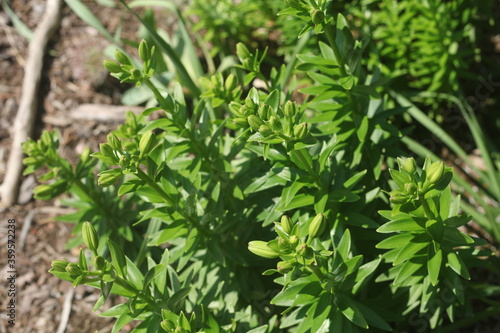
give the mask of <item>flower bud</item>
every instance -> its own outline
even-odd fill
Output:
[[[284,107],[284,115],[288,118],[292,118],[297,114],[298,110],[297,104],[295,102],[287,101],[287,102]]]
[[[251,115],[247,117],[247,119],[248,123],[253,131],[259,131],[260,126],[264,125],[264,123],[259,117],[254,115]]]
[[[95,256],[97,256],[97,250],[99,242],[98,241],[98,237],[97,232],[94,227],[90,222],[84,222],[83,226],[82,227],[82,235],[84,243],[87,247],[88,249],[92,251]]]
[[[247,119],[239,117],[235,118],[233,118],[232,121],[236,126],[240,128],[244,128],[248,126],[249,124],[247,120]]]
[[[113,61],[109,60],[104,60],[103,65],[108,72],[113,73],[121,73],[122,71],[122,67],[117,63]]]
[[[68,261],[64,259],[65,260],[52,260],[51,265],[52,270],[59,272],[65,272],[67,267],[69,263]]]
[[[435,162],[431,164],[427,171],[426,182],[430,185],[432,185],[436,183],[442,176],[444,172],[444,163],[441,161],[437,162]]]
[[[175,330],[176,326],[171,320],[165,320],[160,323],[161,328],[165,330],[167,332],[173,332]]]
[[[131,61],[130,60],[127,55],[124,54],[124,53],[117,49],[114,54],[115,59],[120,63],[124,65],[132,65]]]
[[[299,239],[296,235],[292,235],[291,237],[290,235],[289,242],[292,247],[296,247],[299,241]]]
[[[156,138],[155,134],[151,131],[149,131],[142,136],[139,145],[139,153],[140,151],[139,159],[141,159],[153,149],[156,144]]]
[[[393,190],[390,195],[390,202],[394,204],[403,204],[407,202],[408,201],[408,197],[403,191],[399,190]]]
[[[140,59],[144,62],[149,61],[151,57],[151,52],[149,47],[146,41],[143,39],[140,43],[138,47],[138,51]]]
[[[278,132],[282,130],[282,125],[280,121],[276,116],[271,116],[269,119],[269,124],[272,130],[273,129],[274,131],[278,131]]]
[[[102,172],[98,174],[98,185],[102,187],[107,187],[113,185],[122,175],[122,170],[120,169],[110,169]]]
[[[412,175],[416,172],[417,168],[416,163],[413,157],[410,157],[405,160],[403,165],[402,168],[404,171],[411,175]]]
[[[314,255],[314,251],[306,244],[305,243],[298,245],[296,248],[296,253],[306,259],[312,259]]]
[[[270,248],[267,244],[267,242],[261,241],[250,241],[248,245],[248,249],[253,253],[261,257],[266,258],[270,258],[270,259],[279,257],[279,254]]]
[[[73,263],[69,263],[66,267],[66,271],[71,275],[80,275],[83,273],[78,265],[79,264]]]
[[[404,187],[404,190],[408,195],[412,195],[416,193],[417,188],[416,184],[412,182],[413,183],[406,183]]]
[[[271,108],[270,106],[265,104],[261,104],[259,107],[258,112],[259,117],[262,119],[268,119],[268,118],[271,113]]]
[[[120,139],[113,133],[109,133],[107,137],[107,142],[112,149],[116,151],[122,151],[122,147]]]
[[[271,136],[271,135],[275,133],[273,131],[269,126],[265,125],[261,125],[258,131],[265,137]]]
[[[114,159],[117,156],[115,156],[113,148],[107,143],[102,143],[98,146],[100,147],[100,151],[104,156],[109,157]]]
[[[293,223],[291,219],[288,216],[284,215],[283,215],[280,222],[284,232],[288,234],[292,231],[293,227]]]
[[[225,88],[227,91],[231,91],[236,88],[237,84],[237,81],[235,75],[231,74],[226,78],[225,84]]]
[[[236,46],[236,51],[238,58],[242,61],[251,57],[252,57],[252,55],[246,46],[242,43],[238,43]]]
[[[293,269],[294,264],[287,261],[280,261],[279,263],[278,261],[277,268],[278,272],[282,274],[285,274],[289,272]]]
[[[323,11],[319,10],[315,10],[311,13],[311,17],[312,21],[315,25],[323,23],[324,19],[325,16]]]
[[[142,79],[141,71],[140,70],[136,68],[132,68],[130,71],[131,78],[135,80],[139,80]]]
[[[281,238],[281,236],[278,240],[278,245],[281,250],[286,250],[288,248],[290,244],[288,240],[284,238]]]
[[[324,232],[326,225],[326,223],[325,218],[323,213],[319,213],[311,222],[309,226],[308,233],[310,238],[313,239],[319,237]]]
[[[306,137],[308,132],[306,123],[302,123],[297,125],[294,127],[294,135],[295,139],[300,140]]]
[[[106,259],[101,256],[96,256],[93,258],[94,266],[97,270],[102,270],[106,265]]]
[[[128,168],[130,165],[130,158],[128,156],[124,155],[122,155],[119,160],[118,165],[123,168]]]

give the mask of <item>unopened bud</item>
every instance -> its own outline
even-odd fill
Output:
[[[109,60],[104,60],[103,65],[108,72],[113,73],[121,73],[122,71],[122,70],[121,66],[117,63],[113,61]]]
[[[151,56],[151,51],[146,41],[144,40],[142,40],[139,45],[138,48],[139,57],[140,57],[143,62],[150,60]]]
[[[282,125],[280,121],[276,116],[271,116],[269,119],[269,124],[272,130],[273,129],[274,131],[278,131],[278,132],[282,130]]]
[[[66,271],[71,275],[81,275],[82,272],[78,264],[74,263],[69,263],[66,267]]]
[[[284,250],[288,248],[290,244],[288,240],[284,238],[281,238],[281,236],[278,240],[278,245],[280,249]]]
[[[254,115],[251,115],[247,117],[247,119],[248,123],[253,131],[259,131],[260,126],[264,125],[264,123],[259,117]]]
[[[238,117],[239,118],[233,118],[232,121],[236,126],[240,128],[244,128],[248,126],[249,124],[247,119]]]
[[[395,190],[391,192],[390,197],[390,202],[394,204],[403,204],[407,202],[408,201],[408,197],[405,193],[400,190]]]
[[[117,156],[115,156],[113,148],[107,143],[102,143],[98,146],[100,147],[100,152],[105,156],[110,158],[114,158]]]
[[[153,149],[156,144],[156,138],[155,134],[151,131],[149,131],[144,134],[141,138],[139,145],[139,153],[140,151],[139,159],[141,159]]]
[[[248,249],[253,253],[261,257],[268,258],[275,258],[279,257],[279,254],[270,248],[267,244],[267,242],[261,241],[250,241],[248,245]]]
[[[268,118],[271,113],[271,108],[270,106],[265,104],[261,104],[259,107],[258,112],[259,117],[262,119],[268,119]]]
[[[292,231],[293,227],[293,223],[291,219],[288,216],[284,215],[281,218],[280,222],[284,232],[288,234]]]
[[[311,13],[311,17],[312,21],[315,25],[323,23],[324,19],[325,16],[323,11],[319,10],[315,10]]]
[[[412,175],[416,172],[417,168],[416,163],[413,157],[410,157],[405,160],[403,165],[402,168],[404,171],[411,175]]]
[[[136,68],[132,68],[130,71],[131,78],[135,80],[138,80],[142,78],[141,72],[140,70]]]
[[[292,247],[296,247],[298,245],[299,239],[297,236],[294,235],[290,236],[289,241],[289,242]]]
[[[307,129],[307,125],[306,123],[302,123],[297,125],[294,127],[294,135],[295,139],[300,140],[306,137],[307,135],[308,130]]]
[[[312,259],[314,255],[314,251],[306,244],[305,243],[298,245],[296,248],[296,253],[306,259]]]
[[[175,330],[176,326],[171,320],[165,320],[160,323],[161,328],[165,330],[167,332],[171,332]]]
[[[97,232],[93,225],[89,222],[84,222],[83,226],[82,227],[82,235],[84,243],[90,251],[92,251],[95,256],[97,256],[97,250],[99,242],[98,241],[98,237]]]
[[[52,260],[51,265],[52,270],[59,272],[65,272],[67,267],[69,263],[67,260]]]
[[[242,43],[238,43],[236,46],[236,51],[237,55],[240,60],[240,61],[244,61],[246,59],[250,58],[252,55],[246,46]]]
[[[132,64],[130,60],[127,55],[124,54],[124,53],[117,49],[114,54],[116,60],[120,63],[124,65],[132,65]]]
[[[106,265],[106,259],[101,256],[95,256],[93,260],[94,264],[94,267],[98,270],[102,270]]]
[[[319,213],[311,222],[309,226],[308,233],[310,238],[313,239],[319,237],[324,232],[326,225],[325,217],[323,213]]]
[[[226,79],[225,84],[225,88],[227,91],[231,91],[236,88],[237,84],[236,76],[232,74],[230,74]]]
[[[107,187],[113,185],[122,175],[122,170],[120,169],[110,169],[102,172],[98,174],[98,185],[102,187]]]
[[[298,110],[297,104],[295,102],[289,101],[285,104],[284,109],[284,111],[283,109],[284,115],[288,118],[292,118],[297,114]]]
[[[280,261],[279,263],[278,261],[277,268],[278,272],[282,274],[285,274],[289,272],[293,269],[294,264],[287,261]]]
[[[269,136],[275,133],[273,131],[270,127],[266,125],[261,125],[258,131],[265,137]]]
[[[444,172],[444,163],[441,161],[437,162],[435,162],[431,164],[427,171],[426,180],[426,184],[427,182],[430,186],[436,183],[442,176]]]
[[[116,151],[121,151],[122,149],[121,141],[120,140],[114,133],[110,133],[107,137],[107,142],[112,149]]]

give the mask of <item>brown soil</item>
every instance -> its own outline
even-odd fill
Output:
[[[63,281],[48,273],[51,260],[64,257],[74,262],[77,258],[77,250],[67,250],[64,243],[71,238],[72,225],[53,221],[54,217],[68,212],[57,200],[48,202],[34,201],[31,193],[36,184],[34,177],[30,176],[23,180],[19,204],[9,207],[0,207],[0,328],[0,333],[9,332],[27,333],[44,332],[110,332],[115,319],[99,317],[92,310],[100,291],[90,287],[80,286],[74,289],[69,282]],[[75,108],[84,103],[107,105],[120,105],[121,94],[128,86],[119,84],[117,80],[109,76],[102,66],[104,51],[109,42],[64,5],[61,26],[50,44],[45,59],[34,138],[38,137],[43,129],[54,129],[60,132],[62,153],[69,161],[86,147],[96,150],[99,142],[105,141],[105,135],[118,126],[120,117],[124,117],[124,110],[118,114],[118,120],[103,121],[91,114],[88,120],[73,120]],[[1,9],[0,18],[0,183],[4,178],[10,147],[10,131],[19,105],[23,76],[23,67],[27,59],[28,41],[18,33],[6,11]],[[83,1],[112,33],[122,24],[122,36],[138,41],[136,21],[123,10],[99,5],[96,1]],[[19,18],[32,30],[36,28],[45,10],[45,0],[12,0],[9,5]],[[9,219],[15,219],[16,245],[15,270],[17,274],[14,290],[9,293],[8,277],[10,269],[7,265],[7,228]],[[15,326],[9,328],[7,306],[13,297],[15,301]],[[65,330],[58,331],[65,307],[71,310],[68,322],[64,324]],[[108,308],[117,302],[111,298],[103,308]],[[101,106],[103,115],[109,113],[105,106]],[[120,331],[125,332],[132,330],[129,325]]]

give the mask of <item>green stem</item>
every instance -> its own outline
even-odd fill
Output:
[[[317,266],[311,264],[306,266],[307,269],[314,274],[322,281],[325,279],[325,276]]]
[[[421,199],[420,201],[424,210],[425,214],[428,219],[435,219],[435,215],[434,214],[430,208],[430,207],[426,199]]]

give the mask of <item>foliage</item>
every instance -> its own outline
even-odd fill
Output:
[[[459,212],[460,198],[452,195],[453,169],[427,157],[420,170],[414,158],[399,159],[408,140],[391,121],[405,112],[419,114],[387,85],[388,79],[374,64],[366,61],[367,40],[356,40],[344,15],[334,12],[331,1],[286,0],[280,13],[284,31],[288,23],[301,38],[285,63],[265,71],[268,49],[258,50],[239,42],[235,48],[238,64],[198,78],[181,56],[188,47],[178,48],[157,32],[152,16],[137,17],[145,27],[148,35],[137,46],[138,59],[119,49],[104,65],[114,78],[146,88],[158,103],[139,116],[129,113],[124,124],[108,135],[99,152],[83,154],[75,168],[57,155],[57,133],[44,132],[40,140],[25,143],[27,174],[45,165],[49,170],[35,191],[38,199],[51,199],[67,191],[72,198],[65,201],[79,210],[76,214],[60,218],[77,222],[76,232],[89,251],[82,249],[77,264],[64,260],[53,260],[51,273],[76,285],[87,284],[102,290],[94,310],[100,309],[110,294],[122,295],[127,301],[100,314],[117,318],[113,333],[135,319],[140,322],[133,332],[369,332],[446,329],[460,311],[473,312],[469,303],[476,298],[495,305],[483,295],[495,290],[469,282],[471,269],[481,266],[492,271],[488,250],[480,248],[485,242],[457,230],[472,218]],[[152,112],[163,114],[159,119],[147,119]],[[423,121],[432,128],[438,126],[429,119]],[[414,143],[415,152],[423,151]],[[405,107],[393,107],[395,101]]]

